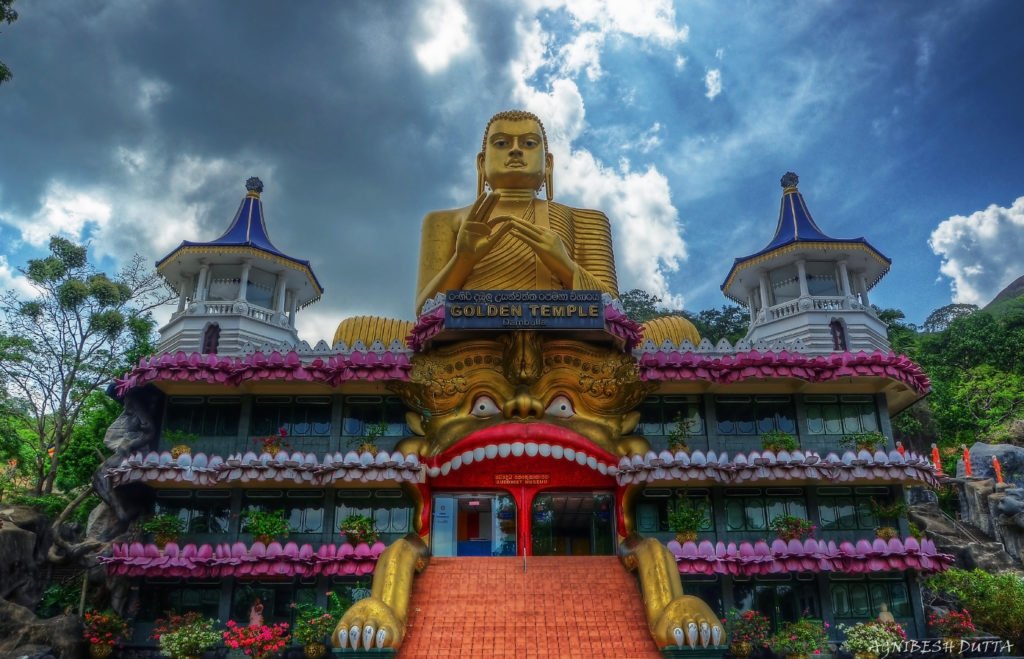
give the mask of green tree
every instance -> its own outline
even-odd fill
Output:
[[[111,453],[105,446],[103,441],[107,428],[121,414],[122,406],[101,391],[94,391],[84,402],[78,421],[75,425],[70,439],[64,450],[57,471],[56,486],[64,491],[69,491],[90,483],[94,472]]]
[[[136,256],[113,280],[87,263],[87,248],[60,237],[52,237],[49,257],[30,260],[22,272],[37,292],[29,298],[10,291],[0,297],[0,378],[10,397],[19,401],[13,410],[18,422],[31,429],[31,448],[36,494],[52,493],[60,465],[86,403],[94,392],[100,391],[125,364],[126,355],[149,341],[152,329],[151,310],[169,299],[168,291],[156,273],[144,267],[141,257]]]
[[[619,299],[624,308],[626,313],[629,318],[639,323],[645,322],[660,316],[666,315],[671,312],[662,306],[662,298],[641,289],[634,288],[621,294]]]
[[[4,23],[11,24],[18,19],[18,12],[12,8],[15,0],[0,0],[0,23]],[[9,68],[0,60],[0,84],[8,81],[12,79],[13,75]]]
[[[713,344],[723,338],[734,344],[747,334],[750,322],[749,313],[745,308],[737,305],[728,304],[716,309],[702,310],[695,315],[687,314],[689,319],[693,322],[702,338],[708,338]]]
[[[932,333],[942,331],[948,328],[953,321],[970,315],[978,311],[979,307],[974,304],[962,304],[954,303],[938,308],[929,315],[922,326],[923,332]]]

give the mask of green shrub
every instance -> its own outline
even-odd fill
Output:
[[[51,519],[55,519],[65,508],[68,505],[69,501],[65,496],[57,494],[34,495],[25,493],[21,493],[12,495],[9,500],[11,504],[20,505],[26,505],[42,513]]]
[[[1016,646],[1024,645],[1024,578],[1010,573],[995,575],[976,569],[970,571],[954,568],[930,578],[926,582],[930,589],[940,592],[957,601],[961,607],[970,611],[977,627],[1011,642]]]
[[[775,430],[761,434],[762,448],[765,450],[769,450],[774,453],[778,453],[783,450],[790,452],[797,450],[799,445],[796,439],[792,434],[781,431]]]

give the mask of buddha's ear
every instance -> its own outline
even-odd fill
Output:
[[[484,154],[481,150],[477,157],[477,189],[476,194],[478,198],[483,193],[485,181],[484,170]]]
[[[548,152],[545,156],[545,180],[544,182],[546,190],[546,197],[549,202],[554,198],[553,184],[553,155]]]

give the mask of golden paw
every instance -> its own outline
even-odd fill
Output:
[[[704,647],[721,645],[725,639],[724,631],[719,620],[704,601],[694,596],[683,595],[674,599],[662,610],[652,630],[656,641],[659,647],[674,646]]]
[[[392,609],[381,600],[371,597],[356,602],[341,618],[332,635],[332,643],[334,647],[345,649],[374,648],[396,648],[400,645],[404,626],[400,624]]]

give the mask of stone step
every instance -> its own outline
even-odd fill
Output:
[[[468,657],[497,658],[655,658],[661,656],[649,633],[636,577],[626,572],[616,557],[528,557],[524,573],[522,557],[468,557],[464,558],[434,558],[425,572],[416,578],[411,602],[407,636],[397,656],[412,659]]]

